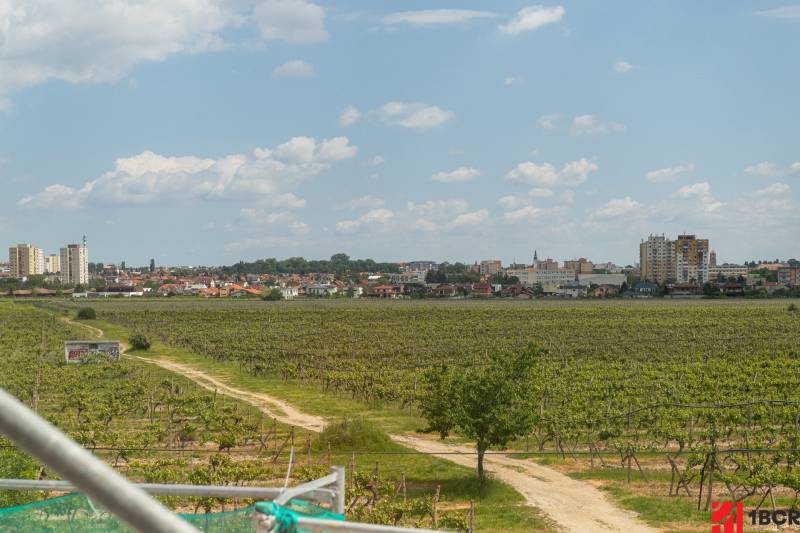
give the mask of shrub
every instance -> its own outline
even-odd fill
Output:
[[[149,340],[144,334],[140,333],[135,333],[129,338],[129,342],[132,348],[136,350],[148,350],[152,344]]]
[[[281,291],[277,288],[273,288],[264,295],[262,299],[266,301],[278,301],[283,299],[283,295]]]
[[[77,315],[77,319],[82,320],[96,319],[96,312],[93,308],[89,307],[83,307],[78,310]]]
[[[372,422],[364,418],[344,418],[337,422],[330,423],[320,434],[315,446],[318,451],[327,450],[329,445],[332,450],[384,450],[392,448],[392,443],[387,434]]]
[[[797,312],[798,310],[798,308],[796,304],[795,303],[791,303],[787,308],[788,311],[791,312]]]

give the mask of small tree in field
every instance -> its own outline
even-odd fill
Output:
[[[283,295],[280,289],[276,288],[272,288],[272,289],[262,296],[262,299],[266,301],[279,301],[283,299]]]
[[[96,312],[93,308],[89,307],[83,307],[78,310],[77,315],[78,320],[87,320],[96,319]]]
[[[136,350],[149,350],[151,345],[150,341],[144,334],[139,332],[134,332],[129,339],[129,342],[132,348]]]
[[[486,366],[466,368],[438,368],[429,370],[423,377],[423,387],[418,401],[421,412],[428,422],[430,431],[437,431],[443,438],[453,431],[475,441],[478,460],[478,476],[481,481],[485,480],[484,461],[485,453],[492,446],[504,447],[513,439],[528,432],[532,425],[532,411],[529,400],[531,387],[535,378],[536,359],[542,352],[539,348],[531,347],[517,354],[491,354]]]

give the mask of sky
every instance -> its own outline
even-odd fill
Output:
[[[800,257],[800,6],[779,1],[571,2],[548,3],[455,1],[191,0],[0,0],[0,246],[32,241],[50,253],[87,235],[91,261],[144,265],[153,257],[159,265],[214,265],[270,257],[326,258],[337,252],[384,261],[421,260],[530,262],[535,249],[542,257],[635,263],[640,240],[650,234],[694,233],[709,239],[721,262]]]

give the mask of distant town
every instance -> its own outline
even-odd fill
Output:
[[[380,263],[369,259],[356,261],[345,254],[336,254],[328,260],[268,259],[214,267],[158,266],[153,258],[146,267],[90,262],[86,237],[78,244],[65,244],[57,254],[46,255],[41,247],[31,244],[18,244],[9,248],[9,261],[0,265],[0,296],[11,298],[53,297],[90,298],[158,297],[253,298],[276,300],[303,298],[380,298],[393,299],[426,298],[631,298],[800,297],[800,263],[797,259],[755,260],[740,264],[719,263],[709,240],[685,233],[672,239],[662,234],[643,238],[639,245],[639,263],[623,266],[609,262],[597,263],[582,257],[560,261],[550,258],[541,258],[535,249],[530,263],[503,264],[499,259],[485,259],[467,263],[426,260]]]

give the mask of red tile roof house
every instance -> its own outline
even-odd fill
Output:
[[[386,298],[395,298],[399,293],[398,287],[391,285],[377,285],[369,288],[367,295],[371,297]]]
[[[445,283],[439,285],[431,291],[435,296],[442,297],[451,297],[456,295],[456,287],[450,284]]]
[[[471,295],[474,297],[491,297],[493,294],[493,289],[491,285],[486,283],[475,283],[472,287]]]

